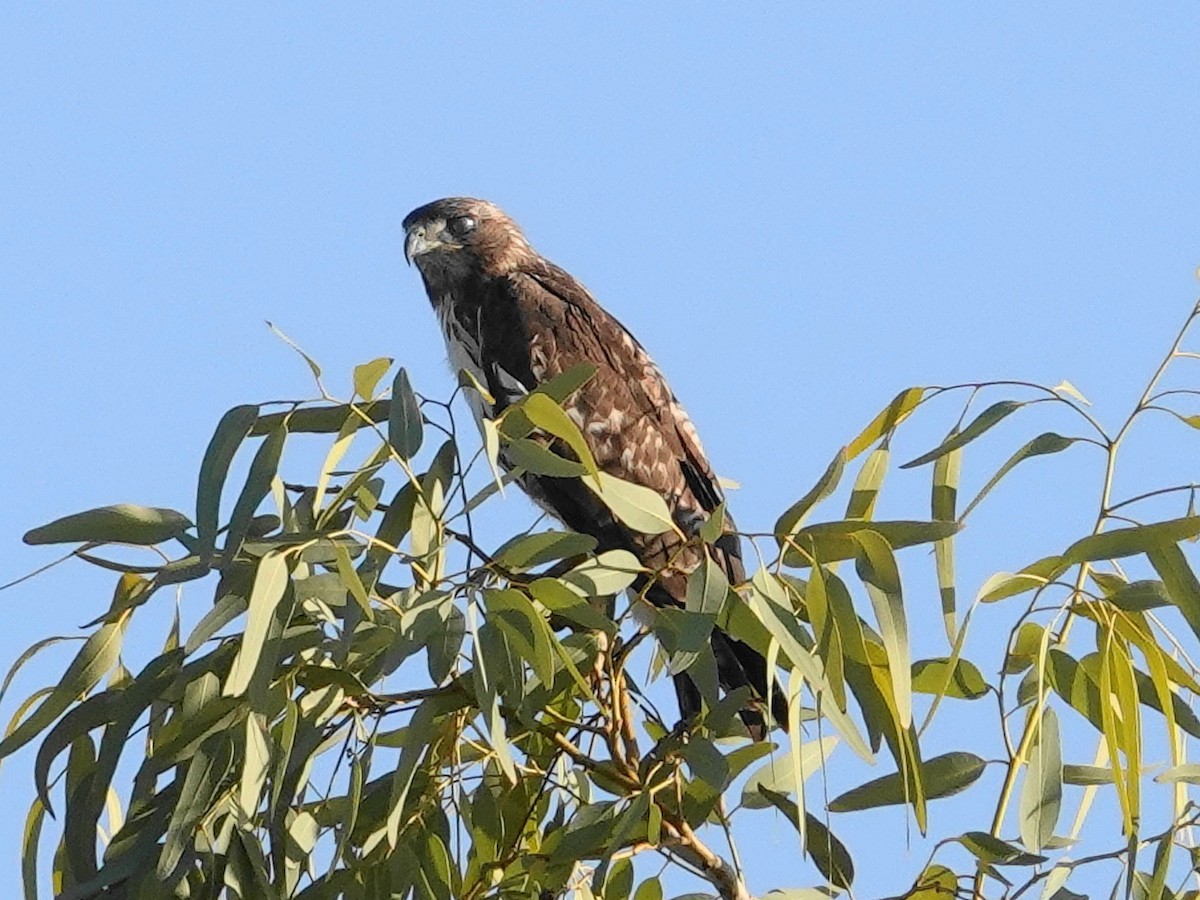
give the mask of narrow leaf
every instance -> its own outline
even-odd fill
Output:
[[[1063,780],[1061,749],[1057,716],[1052,708],[1042,710],[1038,733],[1030,748],[1024,780],[1020,796],[1020,829],[1022,841],[1029,850],[1038,851],[1045,847],[1053,835],[1061,811]]]
[[[388,441],[402,459],[410,459],[419,451],[423,438],[423,424],[418,400],[410,384],[406,370],[401,366],[394,379],[392,386],[392,398],[388,412]]]
[[[997,424],[1009,415],[1026,404],[1018,401],[1001,401],[994,404],[981,413],[961,431],[952,432],[943,443],[933,450],[919,456],[899,467],[905,469],[917,467],[936,460],[949,453],[961,448],[975,439]]]
[[[172,509],[145,507],[128,504],[119,504],[94,509],[66,516],[27,532],[23,537],[24,543],[32,545],[85,542],[102,543],[122,543],[138,545],[153,545],[182,535],[192,525],[185,515]]]
[[[924,761],[921,765],[927,799],[936,799],[957,794],[971,785],[981,776],[987,763],[975,754],[963,751],[955,751]],[[902,774],[897,772],[875,779],[842,794],[829,803],[828,808],[834,812],[845,812],[891,805],[902,805],[908,803],[910,798],[906,797],[905,780]]]
[[[259,407],[254,405],[243,405],[229,409],[221,419],[210,441],[202,460],[198,482],[196,524],[198,536],[198,545],[195,552],[203,559],[210,557],[214,549],[219,519],[219,510],[222,491],[230,465],[240,446],[254,425],[259,413]]]

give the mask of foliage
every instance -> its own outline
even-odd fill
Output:
[[[465,460],[450,406],[416,396],[403,369],[381,390],[390,359],[357,366],[349,402],[330,398],[309,358],[322,398],[271,409],[241,405],[222,417],[201,463],[195,514],[125,505],[84,512],[30,531],[28,543],[82,543],[69,556],[116,572],[115,592],[58,682],[19,703],[0,745],[1,758],[36,740],[36,799],[28,812],[21,855],[27,897],[38,893],[39,846],[53,845],[52,886],[60,897],[596,897],[652,900],[685,877],[723,897],[748,897],[734,827],[760,810],[781,811],[798,831],[797,882],[766,897],[824,897],[851,888],[858,865],[837,835],[838,816],[896,803],[923,835],[934,826],[937,799],[970,791],[987,821],[940,839],[918,880],[895,891],[922,900],[958,895],[1068,897],[1079,869],[1107,860],[1121,863],[1116,889],[1143,898],[1173,895],[1185,864],[1174,853],[1197,818],[1186,791],[1200,776],[1183,751],[1200,726],[1188,703],[1200,691],[1188,634],[1170,630],[1176,619],[1200,635],[1200,585],[1182,547],[1200,534],[1192,483],[1114,500],[1116,455],[1132,426],[1155,411],[1200,423],[1169,405],[1198,392],[1158,389],[1169,364],[1197,354],[1181,349],[1195,310],[1132,412],[1110,435],[1073,387],[1004,382],[906,389],[839,453],[812,490],[781,515],[772,533],[748,535],[762,563],[745,584],[729,585],[717,565],[703,565],[690,576],[687,609],[654,611],[626,591],[643,571],[628,552],[599,552],[589,537],[535,528],[485,549],[474,526],[503,488],[501,456],[525,470],[585,479],[625,522],[652,533],[676,528],[659,497],[599,471],[560,403],[592,373],[573,369],[483,425],[483,449]],[[1065,548],[989,579],[963,613],[955,578],[955,538],[979,503],[1019,464],[1064,451],[1102,454],[1104,477],[1094,530]],[[778,667],[789,705],[790,735],[754,744],[736,716],[746,694],[718,697],[708,634],[718,625],[757,648]],[[930,516],[886,521],[874,516],[895,431],[919,412],[962,397],[960,416],[939,445],[898,468],[930,471]],[[1068,434],[1046,432],[1023,444],[965,506],[957,498],[964,454],[1003,420],[1041,403],[1062,411]],[[936,571],[946,655],[913,661],[899,550],[924,546]],[[655,706],[638,653],[653,677],[689,669],[704,693],[704,713],[683,724]],[[967,658],[971,621],[981,603],[1016,602],[1003,658],[980,664]],[[825,803],[805,786],[837,750],[890,769]],[[998,704],[1001,760],[980,758],[948,709],[988,697]],[[1099,791],[1116,795],[1122,838],[1114,850],[1069,857]],[[168,602],[176,594],[175,621],[159,651],[132,670],[141,608]],[[327,441],[315,479],[284,481],[282,457],[302,440]],[[1148,523],[1135,516],[1149,500],[1187,498],[1185,514]],[[844,518],[812,520],[857,463]],[[1167,799],[1151,795],[1149,747],[1165,747]],[[162,561],[136,565],[111,555],[110,544],[152,547]],[[211,585],[213,601],[185,634],[180,615]],[[64,637],[34,644],[11,668],[4,691],[27,660]],[[1065,757],[1090,739],[1096,750],[1086,762]],[[924,748],[934,738],[954,749],[931,756]],[[983,394],[1011,395],[973,413]],[[640,863],[655,856],[680,874]],[[464,372],[461,391],[483,391]],[[980,777],[998,771],[998,793]]]

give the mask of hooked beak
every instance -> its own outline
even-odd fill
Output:
[[[444,233],[441,221],[415,224],[406,232],[404,254],[407,262],[411,265],[418,255],[446,246],[440,238]]]

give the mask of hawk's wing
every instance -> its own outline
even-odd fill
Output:
[[[690,536],[721,504],[724,496],[692,423],[656,365],[636,339],[571,276],[549,262],[498,280],[494,288],[506,295],[484,309],[505,310],[504,319],[484,327],[481,341],[490,383],[516,378],[529,389],[585,361],[596,367],[595,376],[564,403],[564,408],[581,430],[601,470],[651,489],[663,497],[681,531]],[[688,573],[700,563],[702,550],[673,533],[646,535],[623,526],[581,480],[528,474],[521,483],[533,499],[574,530],[597,537],[600,549],[629,549],[655,576],[645,595],[657,605],[684,605]],[[764,659],[748,646],[714,629],[711,640],[722,685],[729,691],[748,684],[763,698],[768,694],[768,674]],[[722,536],[710,550],[733,584],[745,580],[740,545],[732,518],[725,514]],[[687,675],[676,676],[676,686],[685,719],[700,711],[700,695]],[[742,715],[755,737],[764,734],[764,721],[757,709],[749,708]],[[772,715],[786,725],[786,701],[778,687],[772,694]]]

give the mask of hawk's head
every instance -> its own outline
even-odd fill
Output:
[[[498,276],[512,271],[536,255],[516,223],[493,203],[473,198],[456,197],[437,200],[413,210],[404,219],[406,260],[416,264],[426,279],[454,279],[471,275]]]

